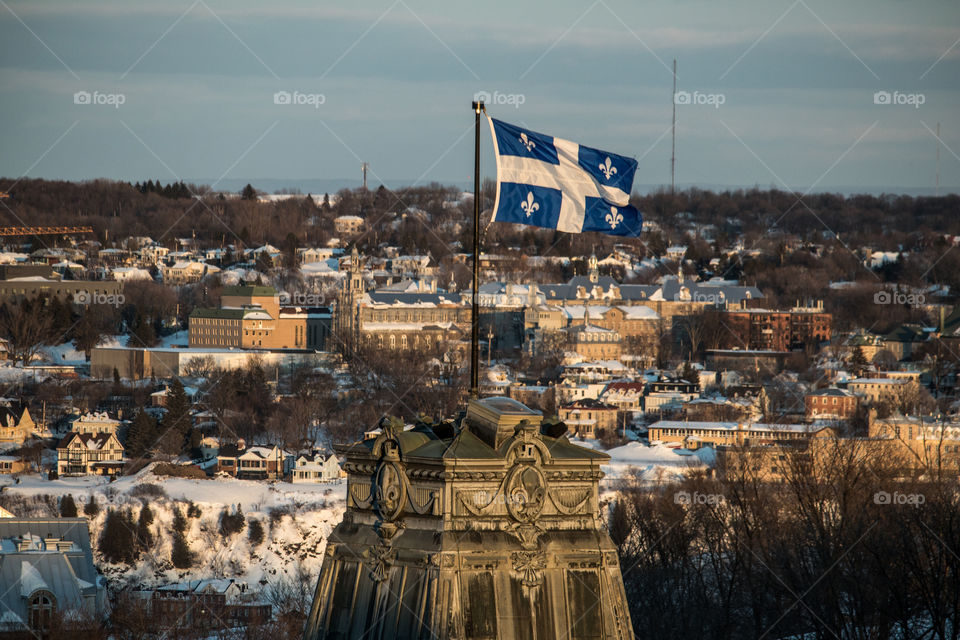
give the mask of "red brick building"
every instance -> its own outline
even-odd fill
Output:
[[[714,325],[722,328],[718,348],[725,349],[780,351],[798,350],[810,346],[816,346],[831,339],[832,316],[822,310],[822,301],[814,307],[805,307],[782,311],[762,309],[714,310],[708,312]]]
[[[805,414],[808,419],[821,419],[825,418],[848,419],[854,416],[859,406],[859,396],[847,390],[834,388],[828,388],[806,394],[805,399]]]

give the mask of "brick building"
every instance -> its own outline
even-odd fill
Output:
[[[330,330],[331,314],[327,307],[281,306],[279,293],[271,287],[255,286],[236,286],[223,288],[220,308],[197,308],[191,314],[189,321],[189,347],[194,348],[288,349],[323,350]]]
[[[719,332],[719,349],[729,349],[770,351],[790,351],[818,345],[831,339],[832,315],[823,311],[822,302],[813,307],[799,307],[784,311],[760,309],[711,310],[707,312],[711,323],[724,329]]]
[[[859,406],[859,397],[850,391],[834,388],[828,388],[806,394],[804,399],[805,405],[805,414],[808,419],[828,418],[847,419],[854,417]]]

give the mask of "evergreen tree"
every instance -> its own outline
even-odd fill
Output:
[[[248,537],[250,542],[253,547],[257,547],[262,543],[264,536],[264,531],[262,521],[252,519],[249,524],[248,529]]]
[[[99,540],[99,551],[104,560],[111,563],[118,563],[125,562],[132,565],[136,559],[136,526],[129,511],[110,508]]]
[[[867,360],[861,346],[860,345],[856,345],[853,350],[851,357],[851,368],[855,374],[859,376],[863,371],[867,364]]]
[[[138,549],[142,551],[149,549],[153,543],[153,537],[149,527],[154,521],[154,516],[149,506],[145,503],[140,511],[137,525],[136,538]]]
[[[219,530],[224,539],[243,530],[245,523],[245,519],[240,506],[238,504],[236,510],[232,515],[227,508],[224,508],[220,515],[219,522]]]
[[[700,379],[699,372],[694,368],[690,362],[686,362],[683,368],[681,373],[681,377],[688,382],[698,384]]]
[[[248,183],[243,189],[241,193],[241,199],[246,200],[256,200],[256,192],[252,185]]]
[[[72,494],[66,494],[61,498],[60,507],[60,516],[71,518],[77,517],[78,513],[77,507]]]
[[[171,561],[174,566],[179,569],[188,569],[194,564],[194,555],[190,549],[185,537],[182,533],[174,532],[171,553]]]
[[[175,378],[170,386],[166,401],[166,407],[167,411],[163,418],[160,431],[164,433],[164,439],[172,443],[164,447],[167,452],[175,453],[183,449],[186,444],[192,425],[190,413],[190,403],[183,386],[179,379]]]
[[[136,415],[133,422],[128,430],[125,444],[127,455],[131,457],[140,457],[146,454],[153,445],[157,437],[157,427],[156,420],[148,413],[141,408]]]
[[[87,501],[84,506],[83,510],[85,514],[88,518],[94,518],[98,515],[100,511],[100,507],[93,494],[90,494]]]
[[[179,507],[175,507],[174,512],[174,516],[172,526],[174,532],[180,534],[184,534],[187,528],[188,523],[182,511]]]

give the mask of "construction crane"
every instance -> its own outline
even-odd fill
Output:
[[[14,226],[16,227],[0,227],[0,237],[21,236],[46,235],[70,235],[88,233],[93,233],[92,227],[82,226],[78,227],[58,226],[32,227]]]

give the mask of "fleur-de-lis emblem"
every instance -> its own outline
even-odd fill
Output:
[[[622,214],[618,212],[616,207],[612,206],[610,208],[610,213],[607,214],[605,218],[606,222],[610,225],[612,230],[614,229],[622,222],[623,218]]]
[[[521,202],[520,207],[526,214],[528,218],[532,216],[532,214],[540,208],[539,203],[535,202],[533,193],[529,190],[525,201]]]
[[[613,166],[610,158],[608,155],[603,163],[602,162],[599,166],[600,171],[604,174],[606,179],[609,180],[611,176],[617,173],[617,168]]]
[[[534,141],[528,138],[527,133],[520,133],[519,140],[524,145],[528,152],[533,150],[536,145]]]

